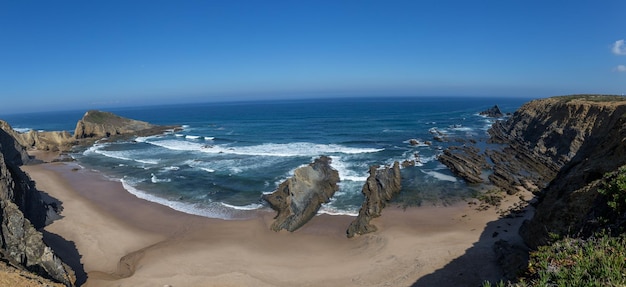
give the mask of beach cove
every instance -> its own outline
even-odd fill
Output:
[[[94,171],[83,169],[75,163],[45,163],[22,167],[37,184],[37,188],[62,202],[61,218],[45,228],[50,237],[62,237],[49,243],[65,262],[72,262],[78,275],[82,268],[85,286],[384,286],[427,286],[440,285],[473,286],[485,280],[494,280],[502,277],[491,245],[498,239],[515,240],[522,217],[502,219],[495,208],[482,211],[476,210],[476,206],[463,202],[447,207],[411,207],[406,209],[390,206],[384,210],[382,216],[371,221],[380,229],[376,232],[350,239],[345,237],[345,228],[354,217],[323,214],[315,217],[307,224],[295,232],[273,232],[269,228],[275,213],[262,211],[254,218],[242,220],[213,219],[179,212],[168,207],[140,199],[127,192],[119,182],[113,181]],[[506,200],[501,208],[517,203],[519,199],[512,197]]]

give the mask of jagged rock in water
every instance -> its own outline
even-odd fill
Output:
[[[174,126],[160,126],[141,121],[124,118],[109,112],[93,110],[86,112],[82,119],[78,121],[75,129],[74,136],[77,139],[96,139],[130,135],[135,135],[144,136],[158,134],[171,129],[177,129],[180,127]]]
[[[504,115],[501,111],[498,105],[494,105],[494,106],[486,110],[479,113],[481,115],[483,115],[487,117],[498,118],[503,117]]]
[[[468,183],[482,183],[483,179],[481,176],[483,169],[489,168],[484,155],[479,154],[480,150],[478,148],[470,146],[464,147],[451,147],[445,150],[438,158],[438,160],[449,168],[452,172],[461,177]]]
[[[52,250],[44,244],[42,234],[35,228],[41,228],[45,223],[48,206],[42,199],[40,193],[35,189],[34,184],[30,179],[19,167],[23,160],[24,156],[18,154],[25,153],[24,148],[5,132],[0,132],[0,228],[1,232],[0,241],[0,260],[13,263],[46,278],[53,279],[68,286],[73,286],[75,279],[74,272],[56,256]]]
[[[374,225],[370,224],[370,220],[380,216],[383,209],[388,201],[401,190],[401,175],[398,161],[391,167],[385,167],[381,169],[377,166],[371,166],[369,172],[368,178],[362,189],[362,193],[365,195],[365,199],[357,217],[349,226],[347,230],[347,236],[350,238],[357,234],[364,234],[376,231],[377,229]]]
[[[290,231],[294,231],[310,220],[317,213],[322,203],[327,203],[338,189],[339,175],[337,171],[330,166],[332,160],[328,157],[322,156],[310,164],[296,169],[293,176],[280,184],[276,191],[271,194],[263,195],[263,199],[269,203],[272,208],[278,212],[274,222],[271,226],[272,230],[277,231],[284,229]]]

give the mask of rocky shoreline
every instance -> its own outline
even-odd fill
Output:
[[[598,192],[604,175],[611,172],[626,164],[626,119],[626,98],[617,96],[576,95],[535,100],[523,105],[508,119],[496,122],[489,131],[490,137],[488,144],[482,150],[475,146],[449,147],[438,159],[458,176],[473,184],[482,184],[487,191],[494,188],[513,195],[526,191],[533,192],[537,198],[532,201],[535,208],[535,215],[524,223],[519,231],[526,245],[532,248],[547,244],[552,236],[572,236],[589,235],[601,227],[597,223],[600,211],[607,200]],[[497,249],[515,249],[504,242]]]
[[[24,133],[15,132],[8,123],[0,120],[0,247],[0,261],[4,262],[4,268],[28,281],[47,282],[51,280],[66,286],[74,286],[76,279],[74,271],[57,256],[53,250],[43,242],[42,228],[59,217],[60,207],[54,199],[43,196],[29,176],[19,166],[31,163],[32,159],[28,154],[28,149],[53,152],[68,152],[76,145],[90,145],[97,140],[107,139],[112,140],[127,136],[160,134],[167,130],[174,130],[180,128],[175,126],[169,127],[152,125],[147,123],[123,118],[107,112],[89,111],[77,124],[76,130],[73,136],[66,131],[52,132],[31,131]]]
[[[505,269],[504,274],[510,277],[525,266],[524,261],[529,249],[548,243],[552,234],[582,236],[608,226],[623,228],[624,221],[608,222],[598,220],[606,208],[607,198],[599,192],[607,176],[626,164],[626,98],[615,96],[580,95],[542,99],[526,103],[513,114],[492,124],[487,141],[463,140],[461,146],[450,146],[437,159],[470,185],[477,186],[488,197],[501,192],[512,196],[533,193],[537,198],[523,200],[531,203],[536,211],[518,230],[524,242],[499,241],[494,246]],[[74,286],[76,279],[74,273],[42,240],[41,229],[57,215],[60,206],[53,201],[43,198],[32,180],[18,167],[32,160],[25,151],[29,149],[58,152],[65,152],[77,145],[89,145],[98,140],[116,140],[130,136],[158,134],[180,128],[176,126],[155,126],[145,122],[126,119],[106,112],[90,111],[78,122],[73,137],[66,132],[41,132],[17,133],[5,122],[0,122],[0,194],[2,244],[0,260],[12,268],[25,272],[33,272],[43,280],[51,280],[67,286]],[[278,214],[269,228],[275,231],[284,229],[293,232],[313,218],[320,206],[331,198],[340,180],[337,171],[332,168],[330,158],[320,157],[310,164],[297,169],[293,177],[280,184],[274,193],[262,196]],[[386,203],[402,189],[400,164],[396,161],[391,167],[370,166],[369,176],[362,189],[365,199],[357,217],[347,226],[346,235],[350,237],[376,231],[377,227],[369,221],[379,216]],[[505,115],[495,106],[483,114],[500,118]],[[446,140],[436,133],[432,133],[435,140]]]

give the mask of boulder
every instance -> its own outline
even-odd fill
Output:
[[[315,215],[323,203],[327,203],[338,189],[339,175],[337,171],[330,166],[331,160],[329,157],[323,156],[308,165],[300,167],[295,170],[294,176],[284,181],[273,193],[265,195],[262,198],[269,203],[272,208],[277,211],[277,215],[271,226],[271,230],[278,231],[284,229],[290,231],[294,231],[302,226]]]
[[[383,209],[386,205],[401,189],[401,177],[399,164],[396,160],[392,167],[386,167],[380,168],[377,166],[371,166],[369,172],[368,178],[362,189],[365,198],[361,208],[357,217],[349,226],[347,230],[347,236],[350,238],[357,234],[360,235],[376,231],[377,227],[370,223],[370,220],[380,216]]]

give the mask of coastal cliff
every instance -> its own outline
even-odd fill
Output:
[[[68,286],[73,286],[75,279],[74,272],[54,254],[51,248],[45,245],[43,241],[43,234],[36,229],[43,227],[46,221],[46,215],[53,208],[44,202],[39,191],[35,189],[34,182],[18,167],[29,158],[22,146],[6,132],[0,131],[0,258],[5,264],[2,269],[9,273],[4,277],[16,277],[14,282],[19,285],[25,282],[49,282],[50,279]]]
[[[531,191],[537,196],[533,201],[534,215],[522,224],[519,233],[527,246],[533,249],[549,244],[556,238],[571,237],[584,239],[591,236],[608,233],[616,236],[624,233],[626,226],[626,190],[623,184],[614,182],[626,177],[626,98],[618,96],[573,95],[530,101],[522,106],[508,119],[496,122],[489,131],[490,137],[489,143],[482,150],[474,146],[452,147],[444,152],[438,159],[470,184],[492,186],[509,194],[516,194],[521,191]]]

